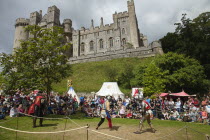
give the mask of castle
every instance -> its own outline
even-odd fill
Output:
[[[110,24],[104,25],[102,17],[100,26],[95,27],[92,19],[90,28],[80,27],[82,29],[76,30],[72,27],[72,23],[71,19],[65,19],[61,25],[60,20],[60,10],[55,6],[49,7],[46,15],[42,16],[42,11],[37,12],[37,11],[30,14],[30,19],[18,18],[15,24],[15,31],[14,44],[13,48],[16,48],[20,46],[19,40],[26,40],[30,37],[29,33],[24,30],[24,27],[28,25],[36,25],[40,26],[44,28],[49,28],[53,26],[59,26],[63,28],[65,32],[66,42],[74,44],[67,53],[69,56],[69,64],[78,63],[94,61],[100,61],[113,59],[117,58],[128,57],[137,57],[142,58],[154,56],[163,53],[161,45],[157,40],[148,45],[147,37],[143,35],[140,31],[138,27],[138,22],[136,17],[134,0],[127,0],[128,11],[117,13],[116,11],[113,15],[113,19],[114,23]]]

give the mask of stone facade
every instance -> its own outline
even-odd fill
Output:
[[[55,6],[49,7],[46,15],[42,16],[42,11],[38,12],[34,12],[30,14],[30,19],[17,19],[15,26],[16,27],[14,43],[14,48],[18,48],[20,44],[18,40],[27,40],[30,35],[26,32],[25,32],[23,27],[27,25],[38,25],[44,28],[49,28],[53,26],[59,26],[63,28],[65,32],[66,42],[73,44],[73,47],[66,53],[70,56],[69,63],[78,63],[94,61],[101,61],[125,57],[137,57],[141,58],[154,56],[157,54],[163,54],[160,42],[155,41],[148,45],[147,37],[140,33],[138,26],[138,22],[136,16],[135,9],[134,0],[127,1],[128,11],[117,13],[116,11],[113,15],[113,23],[104,25],[102,17],[100,26],[95,27],[92,19],[90,28],[81,27],[81,29],[75,31],[72,27],[72,21],[69,19],[65,19],[61,25],[60,20],[60,10]]]

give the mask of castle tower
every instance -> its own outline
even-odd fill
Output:
[[[23,18],[19,18],[16,20],[15,27],[15,34],[14,39],[13,52],[14,50],[14,49],[20,47],[20,40],[27,40],[29,36],[29,34],[27,31],[26,32],[24,27],[28,25],[29,25],[30,20],[28,19]]]
[[[48,14],[47,12],[48,17],[47,22],[48,25],[47,26],[48,28],[54,26],[59,26],[60,24],[60,20],[59,22],[60,16],[60,10],[55,6],[50,7],[48,9]]]
[[[136,16],[135,9],[134,0],[129,0],[127,3],[128,7],[129,21],[130,30],[131,42],[132,43],[134,48],[136,48],[140,47],[140,36],[139,32],[137,19]]]
[[[42,17],[42,12],[41,9],[39,14],[37,11],[30,14],[30,25],[39,25],[37,24],[41,21]]]
[[[66,40],[66,43],[70,43],[72,40],[72,21],[69,19],[64,19],[63,23],[65,36]],[[73,47],[70,47],[70,49],[66,51],[67,56],[72,57],[73,55]]]

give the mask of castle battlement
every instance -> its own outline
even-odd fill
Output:
[[[29,25],[30,20],[26,18],[20,18],[16,19],[15,27],[18,26],[25,26]]]
[[[30,14],[30,18],[37,17],[37,16],[41,16],[41,13],[40,13],[36,11],[31,13]]]
[[[121,18],[128,17],[129,16],[128,11],[123,11],[125,12],[121,12],[113,14],[113,17],[119,19],[117,18]]]
[[[53,11],[57,11],[60,12],[60,8],[59,10],[55,5],[52,6],[48,8],[48,13]]]
[[[72,26],[72,20],[70,19],[64,19],[63,23],[66,24],[71,24]]]

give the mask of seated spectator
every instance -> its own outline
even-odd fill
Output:
[[[13,106],[10,110],[10,117],[17,117],[18,113],[18,111],[15,105],[13,105]]]
[[[132,112],[133,111],[129,110],[128,111],[126,118],[132,118],[133,116],[132,117]]]
[[[3,119],[5,119],[5,115],[1,113],[0,114],[0,120]]]
[[[188,106],[187,102],[184,102],[183,107],[183,112],[186,112],[188,110]]]
[[[202,123],[202,108],[198,108],[200,109],[198,110],[196,116],[197,114],[196,118],[197,116],[197,122]]]
[[[197,117],[196,111],[194,110],[190,110],[190,111],[189,115],[192,120],[192,122],[196,122],[197,118],[196,115]]]
[[[72,115],[73,111],[73,110],[72,106],[68,106],[70,107],[67,107],[66,111],[66,115]]]
[[[88,117],[93,117],[93,111],[89,106],[87,109],[87,113]]]
[[[125,106],[123,105],[120,107],[119,114],[121,118],[125,118]]]
[[[17,109],[19,111],[17,112],[24,113],[25,110],[23,109],[22,104],[20,104]]]
[[[2,110],[2,114],[6,115],[9,109],[7,106],[7,104],[4,104]]]
[[[171,113],[169,117],[171,121],[172,120],[177,120],[177,119],[179,116],[179,114],[177,110],[175,108]]]
[[[180,114],[177,119],[179,121],[183,121],[184,115],[182,114]]]
[[[189,111],[188,111],[184,114],[183,121],[186,122],[191,122],[192,120],[189,115]]]
[[[165,120],[169,120],[169,116],[168,112],[165,111],[167,110],[163,110],[162,113],[164,121]]]

